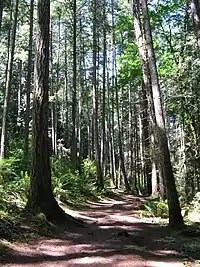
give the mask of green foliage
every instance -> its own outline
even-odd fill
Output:
[[[21,197],[25,200],[26,200],[29,191],[30,179],[29,175],[27,171],[21,171],[20,173],[15,180],[9,183],[7,187],[11,189],[12,190],[14,190],[19,193]]]
[[[25,201],[22,199],[21,195],[18,191],[17,187],[13,185],[11,181],[1,184],[0,184],[0,196],[1,194],[0,203],[0,236],[3,238],[11,240],[22,237],[21,236],[21,232],[18,226],[18,222],[20,217],[20,215],[25,205]]]
[[[62,201],[83,201],[87,198],[95,197],[96,193],[96,189],[95,185],[96,181],[96,169],[94,161],[84,160],[83,162],[81,174],[78,173],[78,171],[75,171],[70,168],[70,165],[66,158],[59,159],[54,157],[52,160],[52,181],[55,195]]]
[[[26,236],[30,237],[31,234],[47,235],[51,233],[52,229],[50,229],[46,221],[41,218],[35,217],[33,218],[29,218],[29,225],[31,222],[31,226],[28,230],[26,229],[22,232],[20,228],[22,218],[21,215],[26,203],[29,189],[30,179],[28,172],[23,170],[18,172],[14,172],[20,168],[17,165],[23,166],[23,160],[18,159],[13,157],[13,158],[1,160],[0,163],[0,235],[9,240],[21,238]],[[93,199],[97,198],[96,181],[96,170],[95,163],[87,159],[82,162],[81,176],[78,171],[74,171],[70,168],[70,164],[67,158],[58,158],[52,157],[52,180],[55,196],[62,201],[77,202],[82,202],[89,198]]]
[[[124,52],[119,58],[118,60],[119,64],[120,76],[120,82],[124,82],[125,84],[130,80],[136,77],[140,77],[141,79],[142,74],[140,60],[138,55],[137,54],[137,47],[135,43],[130,43],[125,45]]]
[[[28,171],[27,166],[30,166],[30,159],[24,159],[24,153],[22,147],[23,147],[23,143],[21,139],[21,141],[11,140],[9,144],[10,146],[9,154],[9,158],[3,159],[0,160],[0,180],[3,179],[4,181],[11,180],[17,177],[21,176],[21,172],[25,172],[24,173]]]
[[[29,187],[29,183],[30,179],[27,171],[20,170],[18,173],[17,170],[19,169],[18,164],[23,165],[19,163],[23,161],[21,159],[13,158],[14,157],[7,159],[2,159],[0,162],[0,185],[2,185],[5,191],[5,192],[9,193],[9,191],[11,192],[15,192],[20,195],[20,197],[24,199],[25,200],[28,194]]]
[[[128,16],[126,13],[124,16],[124,13],[122,14],[123,13],[119,14],[118,15],[116,23],[116,31],[117,35],[120,35],[122,31],[123,32],[127,34],[127,35],[133,33],[132,28],[133,30],[133,20],[132,16]],[[121,11],[124,12],[124,11],[125,10]]]
[[[2,159],[0,162],[0,182],[5,182],[11,180],[17,176],[15,172],[14,167],[18,160],[14,158],[10,158],[8,159]]]
[[[2,159],[0,162],[0,222],[0,236],[7,239],[12,240],[21,237],[21,231],[19,228],[18,222],[22,211],[26,203],[29,186],[29,176],[27,171],[16,172],[20,167],[22,163],[22,159],[12,157],[8,159]]]
[[[167,218],[168,216],[168,208],[167,203],[163,201],[159,201],[154,199],[148,199],[143,202],[142,210],[141,211],[141,215],[143,216],[150,217],[154,217]]]
[[[96,166],[95,162],[88,159],[84,159],[86,160],[83,160],[82,170],[83,176],[89,179],[94,182],[96,181]]]
[[[78,171],[73,171],[67,158],[60,158],[52,157],[52,182],[55,196],[59,199],[63,201],[83,201],[88,198],[93,198],[97,195],[96,188],[96,167],[94,162],[87,159],[83,161],[80,175]],[[29,190],[30,178],[28,172],[23,170],[23,169],[19,171],[19,166],[23,167],[23,160],[17,158],[11,157],[12,158],[1,160],[0,163],[0,193],[1,197],[0,202],[0,217],[7,217],[16,210],[18,215],[18,209],[23,207],[26,203]]]

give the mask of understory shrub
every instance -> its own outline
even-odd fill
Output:
[[[22,170],[18,172],[20,165],[21,167],[22,159],[11,157],[8,159],[2,159],[0,162],[0,221],[0,236],[4,238],[12,240],[20,236],[20,231],[16,225],[27,200],[27,195],[29,187],[29,177],[27,172]]]
[[[141,210],[141,215],[144,216],[149,217],[153,217],[168,218],[168,206],[166,202],[160,200],[154,199],[149,199],[144,201]]]
[[[20,236],[21,231],[17,224],[20,224],[22,212],[26,204],[30,185],[30,179],[28,171],[24,168],[23,158],[11,157],[8,159],[4,159],[0,161],[0,231],[0,236],[4,238],[12,240]],[[71,168],[69,159],[65,158],[60,158],[52,157],[52,183],[55,196],[62,201],[77,202],[82,202],[88,199],[95,199],[97,194],[96,185],[96,169],[94,161],[84,160],[81,167],[81,171],[75,171]],[[42,224],[46,230],[46,225],[41,221],[41,226]],[[36,222],[32,222],[35,226]]]
[[[54,157],[52,160],[52,181],[54,190],[54,194],[62,201],[81,201],[87,198],[91,198],[96,196],[96,189],[95,185],[96,181],[95,177],[96,175],[96,168],[94,162],[88,160],[84,160],[82,166],[81,174],[77,171],[73,171],[70,166],[66,158],[58,159]]]
[[[81,167],[81,171],[74,171],[71,167],[69,159],[66,157],[60,158],[56,157],[52,157],[52,183],[54,191],[55,196],[61,200],[64,201],[70,200],[74,201],[83,200],[83,199],[95,197],[96,193],[96,167],[94,162],[87,159],[84,160]],[[29,190],[30,182],[30,178],[27,170],[18,168],[23,166],[23,159],[21,159],[12,157],[8,159],[4,159],[0,161],[0,181],[1,191],[4,192],[2,200],[3,199],[8,201],[6,202],[13,201],[9,198],[15,195],[14,198],[22,200],[22,201],[26,202]]]
[[[30,181],[30,179],[27,171],[21,170],[19,170],[17,165],[19,164],[20,166],[21,159],[10,157],[12,158],[6,159],[2,159],[0,162],[0,184],[3,188],[4,192],[7,192],[7,195],[9,195],[9,192],[14,193],[19,194],[22,199],[26,200],[28,193]]]
[[[96,169],[94,161],[85,160],[83,161],[81,170],[80,175],[78,171],[73,171],[67,158],[61,158],[52,157],[52,183],[54,191],[55,196],[62,201],[66,201],[79,202],[83,201],[89,198],[96,198]],[[14,217],[19,215],[21,210],[23,209],[26,203],[29,191],[30,179],[28,171],[22,169],[20,170],[19,166],[24,166],[22,161],[24,160],[12,157],[8,159],[4,159],[0,161],[0,219],[9,218]]]

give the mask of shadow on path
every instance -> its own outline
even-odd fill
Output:
[[[156,224],[144,223],[139,217],[137,213],[142,199],[127,195],[116,194],[116,197],[108,198],[102,201],[95,203],[90,202],[86,205],[81,207],[77,210],[71,210],[72,214],[78,217],[83,218],[87,221],[87,225],[83,228],[78,228],[60,233],[59,237],[50,239],[42,238],[32,241],[27,244],[16,244],[8,245],[4,244],[0,249],[1,256],[0,265],[13,267],[22,266],[43,266],[84,267],[88,266],[101,267],[119,267],[144,266],[148,267],[167,266],[185,266],[183,256],[179,253],[182,244],[177,241],[173,243],[170,239],[171,234],[169,228],[160,226]],[[191,262],[186,266],[194,266]]]

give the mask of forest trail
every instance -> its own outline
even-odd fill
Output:
[[[52,267],[126,267],[136,266],[141,267],[194,266],[194,263],[190,263],[177,252],[179,244],[169,245],[170,234],[169,229],[156,224],[144,222],[138,215],[141,199],[130,195],[116,194],[111,197],[98,202],[90,202],[86,205],[73,208],[71,207],[69,213],[76,217],[81,218],[87,223],[85,227],[72,229],[64,232],[55,238],[40,238],[25,244],[24,243],[12,244],[7,245],[7,248],[1,251],[0,266],[13,267],[39,267],[43,266]]]

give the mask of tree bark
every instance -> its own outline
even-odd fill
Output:
[[[147,189],[149,196],[152,192],[152,186],[150,166],[151,162],[148,158],[150,157],[149,128],[149,120],[150,116],[155,117],[154,109],[152,109],[151,104],[151,100],[152,90],[151,83],[150,72],[148,64],[147,53],[145,46],[145,40],[141,22],[139,5],[138,1],[133,1],[133,7],[134,25],[135,33],[138,45],[139,54],[140,58],[143,76],[142,93],[142,100],[143,120],[142,118],[144,135],[143,137],[145,150],[146,150],[145,169],[147,180]],[[151,125],[152,129],[155,125]],[[149,116],[148,115],[148,111],[150,111]],[[152,124],[155,122],[151,123]]]
[[[30,185],[30,192],[26,208],[33,214],[40,212],[44,213],[49,221],[61,221],[64,217],[64,211],[59,206],[53,195],[51,180],[51,174],[48,139],[48,115],[49,107],[48,102],[49,80],[49,34],[50,12],[50,0],[38,0],[37,17],[37,28],[36,49],[34,86],[33,107],[33,121],[32,156],[32,165]]]
[[[3,0],[0,0],[0,35],[1,33],[2,20],[3,14]]]
[[[58,40],[57,49],[57,53],[56,58],[57,56],[56,63],[56,87],[55,94],[54,119],[54,151],[55,155],[58,155],[58,137],[59,139],[58,132],[58,123],[60,108],[60,104],[58,98],[59,91],[60,87],[60,72],[59,74],[60,68],[60,63],[61,45],[61,15],[59,10],[58,17],[58,29],[57,36]]]
[[[65,146],[68,148],[70,146],[69,137],[69,103],[68,105],[69,99],[69,89],[68,82],[69,84],[68,71],[68,49],[67,34],[67,30],[66,28],[64,33],[65,37],[65,42],[64,55],[64,59],[65,67],[64,71],[65,89],[65,107],[66,111],[65,120]]]
[[[10,92],[12,84],[13,61],[14,57],[15,46],[16,32],[17,23],[18,15],[18,8],[19,0],[17,0],[15,1],[14,14],[14,19],[12,24],[12,28],[11,39],[9,56],[8,63],[7,75],[5,91],[4,100],[3,111],[2,122],[1,141],[0,155],[0,159],[7,157],[7,132],[8,116],[8,112],[9,100]]]
[[[31,91],[32,75],[32,69],[33,65],[32,61],[33,39],[33,23],[34,5],[34,0],[31,0],[30,5],[30,20],[29,37],[28,56],[27,76],[26,87],[26,103],[25,122],[25,127],[24,146],[24,158],[26,162],[28,157],[29,151],[29,131],[30,113],[30,95]]]
[[[163,111],[159,81],[156,64],[155,54],[153,46],[153,42],[152,38],[150,22],[148,13],[147,0],[140,0],[143,18],[144,31],[145,35],[147,51],[148,55],[148,60],[151,78],[152,90],[153,100],[155,113],[157,134],[159,144],[159,148],[161,153],[161,159],[163,169],[163,173],[167,192],[168,205],[169,209],[169,225],[173,227],[182,227],[184,224],[177,192],[171,162],[166,133],[165,126],[164,116]]]
[[[147,190],[147,194],[150,195],[152,194],[152,189],[151,172],[151,168],[150,151],[151,147],[150,146],[150,127],[149,123],[148,106],[147,89],[148,90],[144,84],[142,86],[142,102],[141,106],[142,110],[141,113],[142,119],[141,117],[142,129],[142,142],[143,146],[144,166],[144,176],[146,183]]]
[[[18,112],[17,119],[17,126],[19,134],[20,136],[21,132],[21,128],[20,130],[21,122],[21,105],[22,89],[22,75],[23,67],[22,60],[19,60],[18,67],[19,65],[19,70],[18,85],[18,93],[17,108],[17,114]]]
[[[98,122],[98,97],[97,78],[97,68],[96,64],[97,60],[97,0],[93,0],[93,121],[94,137],[95,157],[97,172],[97,185],[99,190],[102,190],[104,187],[102,170],[101,165],[101,157],[99,141]]]
[[[124,181],[125,187],[127,192],[130,192],[130,187],[127,176],[126,171],[124,159],[124,155],[122,143],[122,131],[120,121],[119,107],[118,90],[117,83],[115,87],[116,107],[118,130],[118,137],[119,153],[121,169]]]
[[[200,53],[200,7],[199,0],[191,0],[191,9],[193,17],[194,24],[195,26],[196,34],[198,49]]]
[[[112,59],[111,66],[112,64],[112,69],[111,74],[112,72],[111,82],[112,88],[110,96],[111,106],[110,110],[111,109],[110,113],[111,113],[110,117],[111,117],[110,121],[111,139],[111,153],[112,161],[111,159],[112,165],[112,174],[113,178],[116,188],[118,187],[117,177],[116,170],[117,169],[116,162],[117,164],[116,155],[116,149],[114,141],[115,137],[115,131],[114,127],[115,123],[114,118],[114,108],[115,94],[114,89],[115,85],[116,67],[116,45],[115,20],[115,13],[114,0],[111,0],[111,4],[112,22]]]
[[[76,50],[77,40],[77,27],[76,22],[77,24],[76,5],[76,0],[74,0],[73,3],[73,83],[72,102],[72,136],[71,155],[71,160],[73,168],[76,169],[77,163],[77,143],[76,124],[77,106],[77,64],[77,54]]]
[[[102,106],[102,140],[101,159],[101,166],[103,174],[105,174],[105,166],[106,148],[106,64],[107,52],[106,33],[106,1],[104,0],[103,3],[103,87]]]

